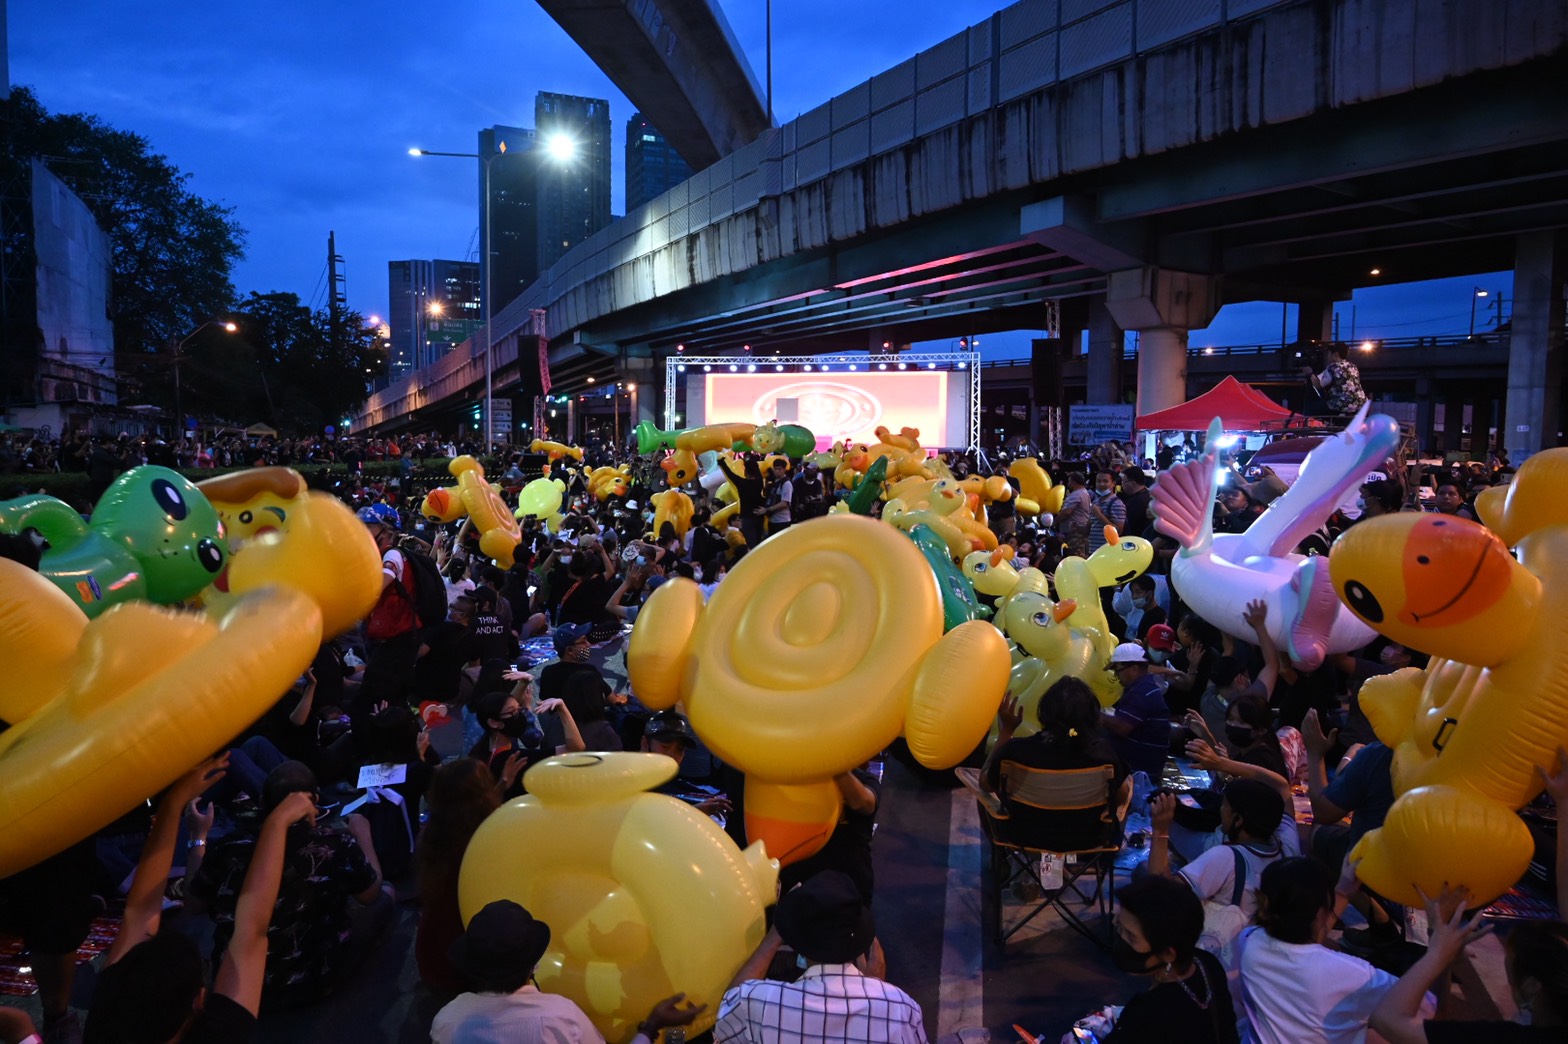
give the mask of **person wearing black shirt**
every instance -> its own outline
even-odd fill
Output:
[[[1125,507],[1126,517],[1123,528],[1123,535],[1143,536],[1152,522],[1150,514],[1150,493],[1148,476],[1137,466],[1129,466],[1123,470],[1121,487],[1118,495]]]
[[[812,856],[780,869],[781,893],[823,871],[834,870],[844,873],[853,881],[867,906],[871,904],[874,885],[874,875],[871,848],[879,800],[880,782],[863,766],[848,773],[841,773],[833,778],[844,804],[839,821],[824,847]]]
[[[1009,813],[1008,830],[1014,837],[1034,839],[1047,835],[1064,850],[1083,850],[1117,842],[1123,830],[1119,818],[1106,819],[1103,806],[1080,810],[1043,809],[1010,804],[1002,774],[1003,764],[1011,761],[1025,767],[1060,771],[1112,766],[1112,775],[1106,796],[1109,807],[1122,809],[1130,797],[1131,785],[1125,764],[1110,744],[1101,727],[1102,716],[1099,702],[1085,682],[1071,676],[1062,678],[1042,694],[1037,709],[1040,731],[1030,736],[1014,738],[1014,732],[1022,721],[1022,712],[1017,700],[1009,697],[999,710],[999,736],[982,774],[986,787],[998,794]]]
[[[762,524],[764,509],[764,480],[756,457],[747,456],[742,471],[736,471],[724,457],[720,456],[718,462],[736,491],[739,505],[737,517],[748,548],[755,548],[763,539]]]
[[[1118,914],[1111,956],[1119,969],[1129,974],[1153,977],[1155,986],[1127,1001],[1111,1032],[1100,1039],[1107,1044],[1236,1044],[1239,1036],[1225,970],[1216,957],[1196,947],[1204,925],[1203,905],[1194,892],[1181,881],[1161,876],[1150,876],[1117,889]]]
[[[486,585],[474,590],[472,598],[475,606],[472,631],[474,653],[481,660],[515,660],[518,650],[517,640],[499,611],[501,601],[496,590]]]
[[[461,672],[464,665],[476,658],[472,623],[475,603],[467,596],[459,596],[451,605],[447,619],[423,632],[422,641],[414,671],[415,691],[421,701],[430,700],[450,704],[456,702]]]

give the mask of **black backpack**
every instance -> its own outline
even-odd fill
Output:
[[[447,619],[448,606],[444,579],[433,559],[422,552],[406,548],[399,548],[408,565],[408,573],[413,582],[412,593],[405,588],[404,593],[412,602],[417,620],[421,627],[431,627]]]

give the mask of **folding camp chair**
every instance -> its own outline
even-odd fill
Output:
[[[1110,948],[1111,880],[1120,843],[1088,848],[1067,847],[1053,841],[1048,832],[1023,832],[1010,812],[1021,806],[1050,811],[1098,810],[1107,827],[1117,821],[1110,786],[1114,773],[1111,765],[1073,770],[1044,770],[1006,761],[1000,766],[1004,801],[981,786],[977,770],[958,769],[960,780],[978,796],[988,846],[989,866],[983,885],[988,919],[993,919],[995,939],[1000,946],[1047,908],[1054,907],[1069,926],[1103,949]],[[1009,925],[1004,901],[1006,890],[1017,882],[1029,882],[1040,891],[1023,916]],[[1080,907],[1098,906],[1105,929],[1097,933],[1072,906],[1074,898]],[[1048,854],[1061,862],[1061,883],[1046,880],[1041,860]],[[1078,882],[1092,872],[1094,889],[1085,894]]]

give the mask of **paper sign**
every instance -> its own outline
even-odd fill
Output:
[[[403,764],[378,764],[361,767],[356,786],[361,789],[367,789],[371,787],[386,787],[406,782],[407,766]]]

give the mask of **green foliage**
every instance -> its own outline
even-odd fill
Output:
[[[200,324],[226,311],[233,302],[232,265],[243,256],[243,231],[232,218],[233,209],[198,197],[186,187],[190,176],[180,171],[139,135],[114,129],[90,114],[50,114],[27,88],[15,88],[4,106],[5,135],[0,135],[0,178],[13,185],[19,176],[26,185],[30,160],[36,155],[87,204],[110,238],[113,268],[111,309],[117,354],[130,363],[168,348]]]
[[[296,294],[277,292],[262,294],[252,292],[234,313],[240,336],[251,347],[262,378],[259,389],[265,397],[265,412],[259,414],[282,431],[321,432],[326,425],[338,423],[362,403],[366,395],[368,371],[374,368],[378,348],[374,329],[367,329],[364,318],[354,311],[341,311],[336,325],[327,311],[307,309]]]

